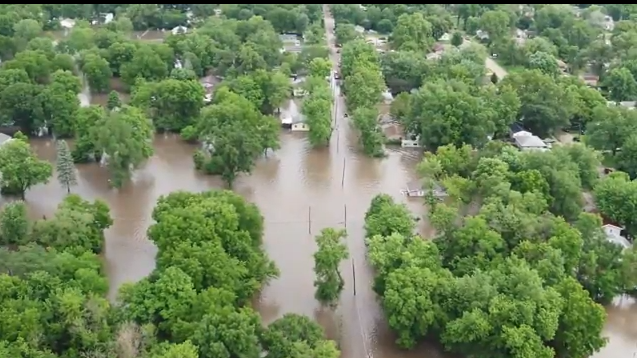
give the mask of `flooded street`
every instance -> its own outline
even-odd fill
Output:
[[[329,148],[311,149],[304,133],[281,132],[281,150],[259,160],[252,174],[238,179],[234,190],[259,207],[265,219],[265,248],[281,270],[281,276],[264,289],[255,304],[266,324],[290,311],[315,317],[326,329],[329,337],[339,342],[343,358],[381,358],[447,358],[437,349],[423,345],[409,352],[398,350],[371,288],[373,275],[365,260],[363,218],[372,198],[379,193],[391,194],[397,201],[406,203],[415,214],[422,217],[425,213],[422,199],[408,199],[399,193],[416,177],[415,168],[420,155],[412,150],[390,149],[387,159],[368,158],[358,151],[357,135],[343,115],[345,105],[338,86],[332,75],[331,83],[336,99],[334,109],[334,130]],[[151,224],[151,213],[158,197],[177,190],[200,191],[223,188],[222,182],[216,177],[201,175],[195,171],[192,158],[195,147],[181,141],[177,135],[162,135],[154,137],[155,155],[135,173],[132,181],[119,190],[109,188],[107,170],[97,164],[78,164],[78,184],[72,191],[88,199],[104,199],[111,209],[115,224],[106,232],[105,258],[106,268],[111,282],[110,299],[114,298],[121,283],[140,280],[154,269],[155,246],[146,238],[146,230]],[[346,227],[351,259],[343,264],[342,270],[346,283],[338,311],[322,310],[314,297],[313,254],[316,248],[313,237],[326,227]],[[632,358],[637,344],[637,329],[631,324],[637,313],[635,304],[624,299],[621,306],[609,308],[609,318],[606,332],[612,337],[608,347],[594,358]],[[26,198],[34,217],[50,216],[67,191],[53,178],[48,184],[35,187],[27,192]],[[55,146],[50,139],[36,139],[31,142],[39,156],[53,162],[55,158]],[[102,99],[91,97],[87,90],[80,95],[82,104],[101,103]],[[333,44],[333,20],[327,17],[328,41]],[[419,229],[424,236],[432,235],[425,220],[420,220]],[[293,104],[283,110],[292,112],[300,110]],[[356,297],[354,293],[352,267],[356,274]],[[338,64],[338,56],[332,48],[332,62]]]

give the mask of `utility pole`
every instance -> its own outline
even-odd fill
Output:
[[[344,205],[344,226],[346,230],[347,228],[347,207],[345,203]]]
[[[309,206],[308,209],[308,232],[311,236],[312,233],[311,220],[311,206]]]
[[[356,278],[355,265],[355,261],[353,257],[352,260],[352,266],[353,284],[353,295],[356,296]]]
[[[343,161],[342,178],[342,188],[344,188],[345,171],[346,167],[346,159],[344,156]]]

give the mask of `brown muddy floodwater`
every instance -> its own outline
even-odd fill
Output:
[[[334,110],[334,130],[329,148],[311,150],[303,133],[282,132],[280,150],[259,161],[252,175],[240,177],[234,190],[259,207],[265,219],[265,248],[281,270],[281,276],[264,288],[255,304],[266,324],[288,312],[310,315],[324,326],[329,337],[339,342],[343,358],[395,358],[402,357],[437,358],[448,357],[436,349],[424,344],[409,352],[399,350],[395,345],[371,287],[373,274],[366,262],[363,225],[364,215],[373,197],[380,193],[391,194],[397,201],[406,203],[416,216],[424,216],[423,200],[409,200],[399,192],[416,177],[414,168],[420,156],[416,152],[390,149],[386,159],[369,159],[358,152],[356,135],[343,115],[344,102],[333,76],[331,83],[336,98]],[[120,284],[141,279],[153,271],[156,248],[146,237],[146,230],[151,224],[151,213],[158,197],[177,190],[200,191],[223,188],[219,178],[201,175],[195,172],[192,160],[194,146],[183,143],[175,135],[157,135],[154,140],[155,155],[135,173],[132,181],[119,190],[109,188],[107,170],[97,164],[78,165],[78,185],[73,191],[90,200],[99,198],[108,202],[115,224],[106,232],[105,263],[111,284],[109,298],[114,299]],[[342,265],[346,284],[337,313],[321,309],[314,297],[313,253],[315,249],[314,236],[325,227],[345,227],[348,232],[348,243],[351,259]],[[609,317],[605,333],[611,338],[607,347],[594,358],[632,358],[637,346],[637,326],[631,323],[637,318],[637,304],[626,298],[608,308]],[[51,216],[67,192],[53,178],[49,183],[32,188],[26,195],[33,217]],[[53,162],[55,158],[55,145],[48,139],[35,139],[32,144],[39,156]],[[421,219],[419,231],[425,238],[432,234],[425,221]],[[353,293],[352,265],[356,272],[356,297]],[[87,105],[91,98],[88,93],[80,96],[83,105]],[[332,29],[334,19],[326,18],[326,29]],[[327,31],[328,41],[333,42],[333,33]],[[333,50],[332,61],[338,63],[338,56]],[[293,105],[283,110],[294,111]]]

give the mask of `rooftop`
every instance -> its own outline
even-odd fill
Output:
[[[13,139],[11,136],[1,133],[0,134],[0,145],[1,145]]]
[[[534,135],[523,135],[519,136],[516,136],[515,139],[516,143],[519,147],[526,148],[546,148],[547,144],[538,137]]]

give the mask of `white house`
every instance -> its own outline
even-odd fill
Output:
[[[61,27],[65,28],[66,29],[71,29],[75,26],[76,22],[74,21],[76,20],[64,18],[66,19],[61,19],[60,22]]]
[[[363,34],[365,32],[365,28],[361,26],[357,25],[355,27],[355,31],[360,34]]]
[[[433,194],[435,198],[441,199],[448,196],[448,195],[444,188],[437,184],[434,184],[433,189],[424,188],[420,181],[413,181],[407,184],[407,189],[402,191],[403,194],[412,197],[425,197],[430,190],[433,190]]]
[[[608,241],[616,244],[621,246],[625,249],[631,246],[630,242],[623,236],[620,234],[623,228],[612,224],[606,224],[602,226],[602,228]]]
[[[306,132],[310,130],[309,126],[305,122],[305,118],[301,115],[297,115],[293,120],[291,126],[291,130],[294,131],[299,131]]]
[[[537,150],[541,151],[545,151],[549,149],[547,144],[543,140],[529,132],[524,131],[520,131],[512,135],[516,145],[520,150],[525,151]]]
[[[483,30],[477,30],[476,33],[476,35],[480,40],[485,41],[489,39],[489,33]]]
[[[447,42],[451,41],[452,37],[452,35],[448,33],[445,33],[437,40],[443,42]]]
[[[0,146],[9,142],[13,140],[14,139],[10,136],[2,133],[0,133]]]
[[[184,34],[188,32],[188,28],[184,26],[178,26],[174,28],[171,31],[173,35]]]
[[[420,142],[420,138],[417,134],[416,136],[411,135],[407,135],[407,138],[403,138],[401,142],[401,147],[406,148],[419,148],[421,147]]]
[[[300,87],[297,87],[293,88],[293,93],[294,97],[305,97],[308,93],[306,90]]]

